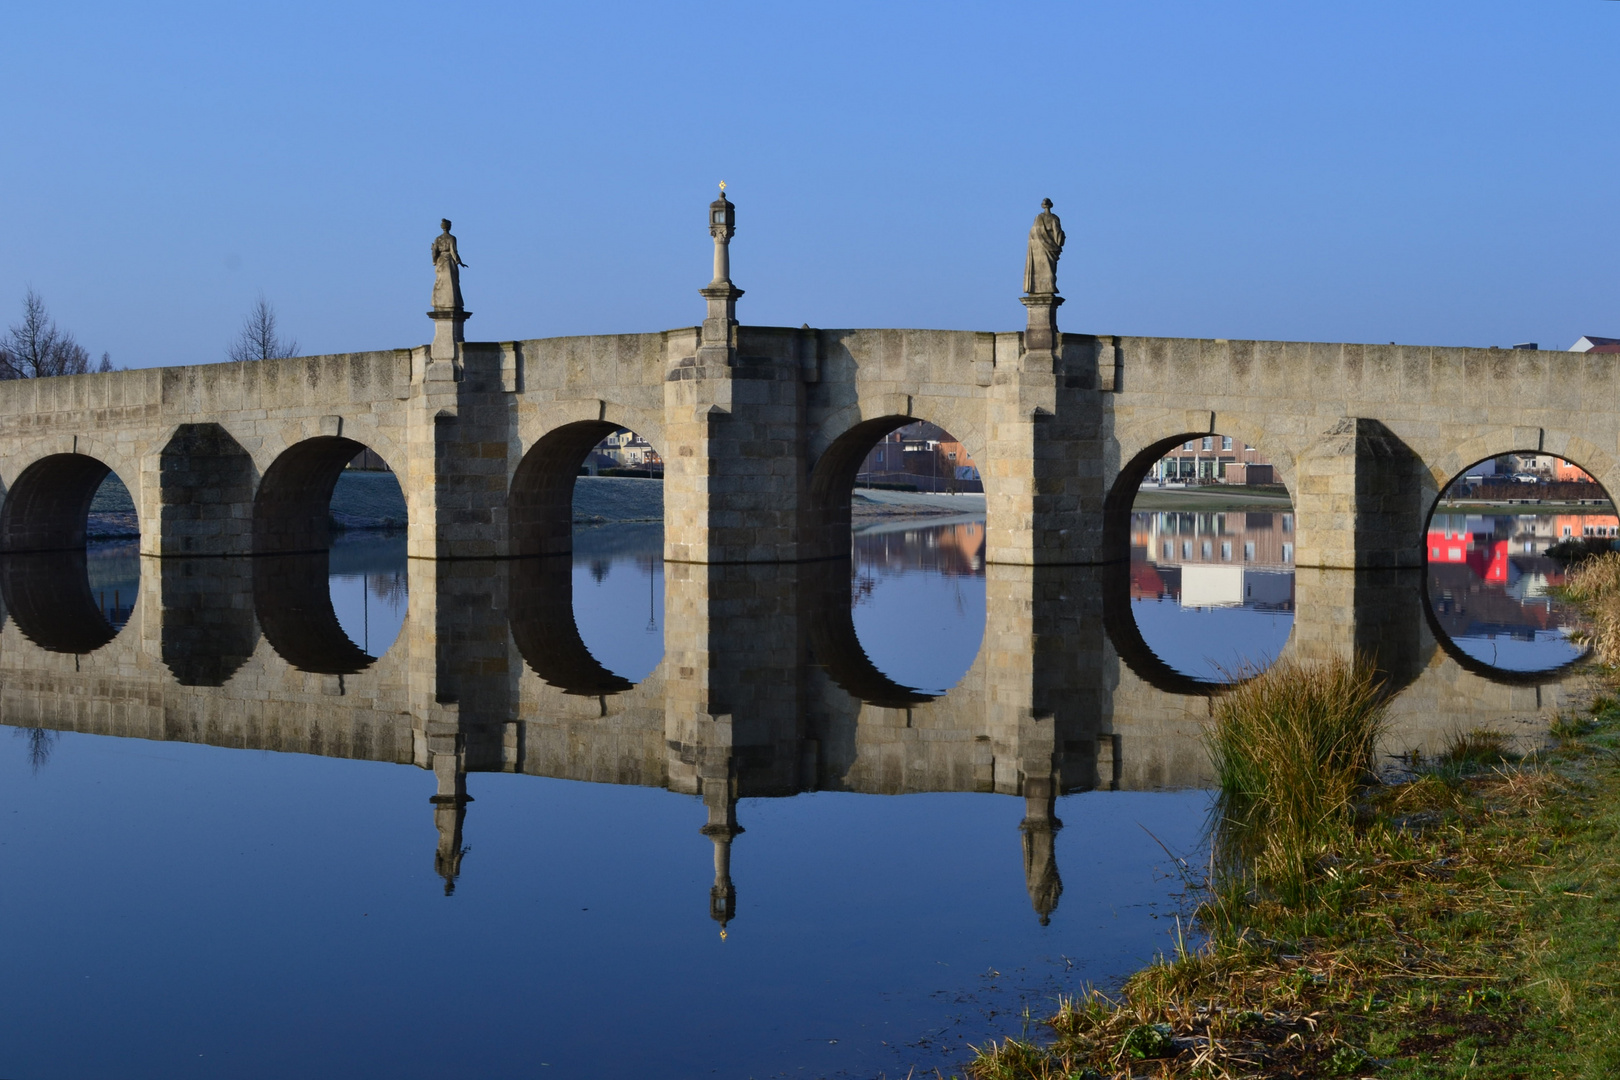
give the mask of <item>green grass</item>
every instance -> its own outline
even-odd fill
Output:
[[[1600,696],[1589,711],[1554,723],[1547,750],[1518,761],[1496,737],[1465,731],[1435,758],[1410,761],[1411,777],[1400,784],[1360,786],[1348,816],[1328,821],[1297,897],[1267,886],[1262,875],[1213,874],[1197,914],[1207,940],[1139,971],[1114,997],[1092,993],[1057,1002],[1044,1038],[986,1046],[967,1067],[969,1077],[1020,1080],[1084,1075],[1154,1077],[1322,1076],[1437,1077],[1477,1080],[1620,1077],[1620,789],[1620,703]],[[1130,1033],[1159,1024],[1171,1033],[1170,1057],[1136,1057]]]

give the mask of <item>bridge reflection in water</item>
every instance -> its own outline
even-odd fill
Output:
[[[699,797],[715,864],[710,914],[723,925],[737,913],[730,870],[739,799],[811,792],[990,792],[1025,800],[1019,839],[1030,901],[1043,922],[1057,905],[1063,886],[1054,854],[1055,798],[1075,791],[1205,786],[1211,779],[1199,736],[1215,688],[1167,665],[1146,646],[1131,614],[1131,579],[1126,567],[985,567],[984,641],[965,677],[941,695],[899,684],[870,661],[854,629],[850,561],[744,565],[664,564],[664,659],[638,683],[606,668],[586,645],[574,620],[572,559],[564,556],[494,561],[408,561],[409,608],[397,641],[376,657],[346,636],[331,603],[328,555],[141,560],[138,602],[118,630],[86,587],[83,556],[11,556],[0,560],[5,619],[0,636],[0,724],[410,764],[434,773],[433,814],[440,836],[435,863],[449,893],[462,871],[471,774],[498,771],[602,783],[659,787]],[[1396,690],[1388,750],[1434,749],[1454,732],[1489,724],[1525,735],[1567,700],[1569,672],[1501,675],[1439,646],[1421,571],[1296,571],[1295,623],[1281,655],[1305,658],[1371,654]]]

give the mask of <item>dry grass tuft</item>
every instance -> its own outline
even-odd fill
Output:
[[[1607,552],[1584,561],[1568,572],[1562,594],[1579,607],[1587,623],[1586,631],[1596,656],[1603,664],[1611,666],[1620,665],[1620,552]]]
[[[1227,870],[1249,875],[1289,903],[1300,903],[1325,844],[1352,822],[1358,790],[1373,776],[1375,746],[1384,726],[1382,683],[1369,662],[1335,660],[1312,664],[1285,661],[1237,685],[1218,700],[1206,738],[1221,786],[1221,826],[1216,839]]]

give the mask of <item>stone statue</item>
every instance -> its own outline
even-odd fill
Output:
[[[1053,205],[1050,199],[1042,199],[1042,211],[1035,219],[1029,238],[1024,279],[1025,294],[1040,295],[1057,293],[1056,280],[1056,266],[1065,241],[1059,218],[1050,211]]]
[[[450,233],[451,223],[450,219],[441,219],[442,234],[434,239],[432,246],[432,257],[435,268],[435,280],[432,297],[432,307],[437,310],[460,310],[464,307],[459,282],[459,269],[468,265],[460,260],[455,237]]]

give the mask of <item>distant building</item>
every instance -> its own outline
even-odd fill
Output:
[[[1252,446],[1239,442],[1228,436],[1208,435],[1189,440],[1166,455],[1150,469],[1147,479],[1153,481],[1209,482],[1244,484],[1269,484],[1275,482],[1274,469],[1261,453]]]
[[[593,474],[603,469],[614,468],[646,469],[655,473],[662,473],[664,465],[661,457],[653,447],[637,433],[621,428],[602,440],[587,457],[585,468]]]
[[[979,470],[962,444],[942,428],[927,422],[915,422],[889,433],[869,451],[858,472],[857,482],[871,484],[901,484],[914,486],[921,490],[943,492],[982,492],[983,486]]]
[[[1580,353],[1590,352],[1597,353],[1620,353],[1620,338],[1599,337],[1592,335],[1587,335],[1580,338],[1575,344],[1570,347],[1569,351]]]

